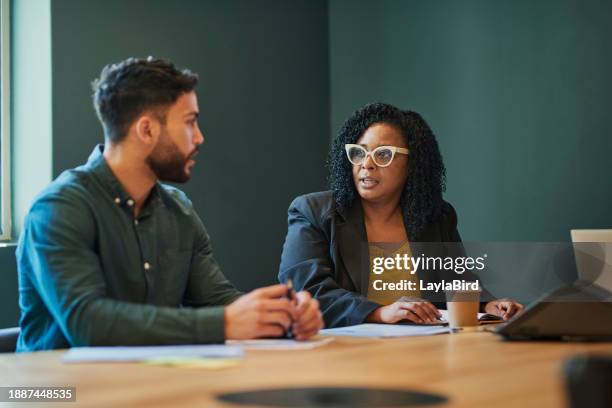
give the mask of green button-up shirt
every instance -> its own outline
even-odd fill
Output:
[[[224,338],[224,305],[229,304],[242,294],[225,278],[213,256],[209,236],[186,195],[178,189],[159,183],[154,186],[138,218],[134,217],[134,201],[124,190],[102,156],[103,146],[97,146],[85,165],[64,172],[37,197],[27,216],[17,250],[21,316],[18,352],[79,346],[167,344],[223,342]]]

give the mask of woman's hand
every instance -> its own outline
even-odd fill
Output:
[[[380,307],[372,312],[365,321],[372,323],[396,323],[403,320],[407,320],[417,323],[430,323],[438,321],[441,314],[435,306],[429,302],[423,299],[411,297],[402,297],[397,301],[389,305]]]
[[[524,309],[523,305],[511,299],[507,298],[498,299],[488,302],[485,307],[485,312],[494,315],[498,316],[506,320],[519,313]]]

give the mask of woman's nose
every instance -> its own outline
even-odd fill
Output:
[[[362,167],[365,169],[373,169],[375,166],[375,164],[370,154],[368,154],[364,160],[362,164]]]

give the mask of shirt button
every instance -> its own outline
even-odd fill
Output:
[[[128,199],[127,202],[128,206],[132,206],[134,205],[134,201],[132,199]]]
[[[120,204],[121,201],[119,197],[116,197],[114,200],[114,201],[116,204]]]
[[[151,267],[151,265],[147,262],[144,263],[144,268],[145,270],[149,270]]]

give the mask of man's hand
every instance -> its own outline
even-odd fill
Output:
[[[249,339],[261,337],[281,337],[297,317],[297,309],[286,296],[288,288],[285,284],[271,286],[257,289],[239,298],[225,308],[225,339]]]
[[[319,302],[311,297],[310,293],[306,291],[302,291],[298,293],[297,292],[295,301],[297,305],[297,316],[292,328],[293,335],[298,340],[305,340],[317,334],[324,326],[322,315],[319,308]]]
[[[511,299],[507,298],[498,299],[488,302],[485,307],[485,312],[494,315],[498,316],[506,320],[519,313],[524,309],[523,305]]]
[[[430,323],[438,321],[441,315],[437,308],[431,303],[423,299],[410,297],[402,297],[397,301],[389,305],[380,307],[371,313],[365,321],[375,323],[396,323],[403,320],[407,320],[417,323]]]

